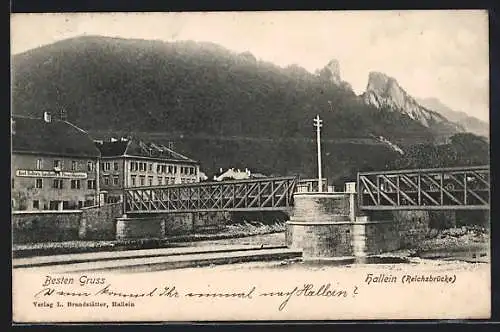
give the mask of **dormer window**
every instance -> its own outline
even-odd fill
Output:
[[[62,165],[63,165],[61,160],[54,160],[54,170],[57,171],[61,171],[62,169]]]

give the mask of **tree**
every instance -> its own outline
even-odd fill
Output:
[[[444,167],[484,165],[489,163],[489,145],[487,141],[481,137],[470,133],[461,133],[450,136],[449,143],[440,145],[426,144],[415,145],[409,148],[404,155],[394,161],[391,166],[396,169],[427,168],[437,168]]]

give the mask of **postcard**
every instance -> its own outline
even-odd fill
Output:
[[[11,153],[12,297],[14,323],[55,323],[318,320],[487,319],[491,317],[488,12],[479,10],[441,10],[433,11],[313,11],[106,13],[17,13],[11,15],[11,70],[12,74]]]

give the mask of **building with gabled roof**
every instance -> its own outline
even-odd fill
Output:
[[[123,196],[123,189],[129,187],[137,187],[199,182],[199,162],[185,156],[161,144],[145,142],[137,138],[130,137],[117,139],[113,138],[107,141],[94,141],[101,154],[100,186],[107,202],[116,202],[121,200]]]
[[[52,118],[49,112],[45,112],[41,118],[18,116],[11,116],[11,144],[12,149],[11,166],[11,182],[12,204],[13,210],[71,210],[86,206],[97,205],[99,200],[98,171],[100,152],[96,147],[87,132],[68,122]]]

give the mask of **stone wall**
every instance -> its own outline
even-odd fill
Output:
[[[230,212],[228,218],[232,223],[251,222],[260,222],[264,224],[272,224],[278,222],[284,222],[290,219],[288,212],[282,211],[260,211],[256,212],[252,211],[247,212],[243,212],[237,211],[239,212]]]
[[[161,220],[163,220],[163,228],[164,226],[163,236],[184,234],[191,233],[194,229],[194,213],[174,213],[172,214],[166,214],[160,217]]]
[[[79,233],[79,238],[89,240],[110,240],[115,238],[116,230],[116,219],[122,215],[123,211],[122,203],[114,203],[105,205],[86,208],[82,208],[82,212]]]
[[[304,259],[313,259],[344,256],[353,256],[352,239],[351,241],[352,222],[350,222],[349,195],[342,193],[301,193],[294,196],[294,209],[289,221],[287,222],[286,241],[288,247],[296,249],[302,249]]]
[[[302,223],[295,224],[289,221],[286,233],[286,242],[288,247],[295,249],[302,249],[305,258],[334,257],[345,256],[349,256],[353,255],[353,251],[351,237],[351,222],[339,223],[329,223],[319,224],[321,223],[306,225]]]
[[[325,222],[348,221],[350,212],[349,203],[349,194],[339,193],[321,193],[323,194],[315,193],[308,194],[306,193],[302,193],[294,195],[294,208],[290,220],[298,220],[306,222]]]
[[[13,242],[16,243],[58,241],[89,240],[111,240],[115,238],[115,228],[116,218],[122,215],[122,207],[120,203],[114,204],[84,208],[80,210],[62,211],[14,211],[12,215]]]
[[[488,228],[490,227],[490,210],[472,210],[468,211],[456,211],[456,226],[460,227],[464,225],[477,225],[482,226]]]
[[[386,211],[368,212],[361,216],[355,205],[356,200],[349,199],[349,195],[344,193],[328,194],[307,194],[301,193],[295,195],[295,204],[292,216],[287,224],[286,241],[288,247],[303,250],[304,258],[309,258],[349,256],[363,256],[392,251],[403,248],[412,248],[429,236],[431,216],[428,211]],[[352,210],[359,216],[351,220]],[[350,204],[354,203],[351,210]],[[448,218],[453,219],[452,214]]]
[[[390,220],[388,221],[376,221],[370,222],[365,225],[366,239],[366,252],[369,254],[379,254],[384,252],[393,251],[399,249],[401,242],[397,232],[397,224]]]
[[[139,239],[143,238],[158,239],[162,238],[164,234],[164,224],[162,218],[117,218],[116,225],[116,240],[129,239]]]
[[[429,224],[430,220],[429,211],[393,211],[392,213],[394,222],[396,223],[396,231],[400,240],[400,248],[413,248],[423,240],[428,237],[430,229]]]
[[[73,211],[40,211],[36,212],[32,211],[16,211],[12,213],[12,221],[13,243],[41,242],[46,241],[62,241],[77,240],[79,233],[81,216],[82,212],[78,210]]]
[[[162,214],[154,216],[138,215],[129,215],[125,218],[117,218],[116,225],[116,240],[129,239],[140,239],[147,238],[160,239],[172,235],[177,235],[191,233],[194,229],[194,213],[172,213],[170,214]]]
[[[193,230],[199,232],[208,232],[220,230],[224,228],[227,224],[231,222],[231,213],[225,212],[201,212],[193,214]]]

